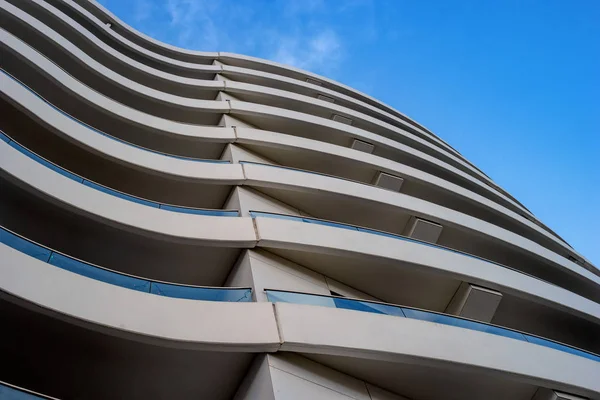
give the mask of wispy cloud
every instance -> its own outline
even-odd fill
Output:
[[[290,36],[282,36],[277,42],[275,51],[271,54],[267,56],[277,62],[294,66],[299,68],[311,70],[318,70],[328,72],[334,70],[338,65],[342,57],[342,44],[337,34],[332,29],[327,29],[313,34],[309,36],[303,33]]]
[[[134,0],[131,16],[135,27],[159,39],[184,48],[205,51],[229,51],[261,57],[300,68],[328,74],[334,73],[340,65],[344,55],[345,44],[336,27],[325,22],[328,12],[332,10],[332,5],[325,0],[241,0],[234,2],[222,0]]]
[[[220,31],[213,18],[213,14],[220,6],[220,1],[216,0],[166,0],[165,9],[168,15],[170,27],[176,36],[175,40],[177,45],[182,47],[195,48],[200,45],[204,47],[208,50],[216,50],[220,43]]]
[[[154,3],[150,0],[136,0],[134,3],[133,19],[138,23],[141,23],[146,20],[150,18],[153,12],[154,7]]]

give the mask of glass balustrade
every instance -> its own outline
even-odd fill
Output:
[[[153,281],[117,272],[93,265],[51,250],[24,238],[0,226],[0,242],[14,249],[54,266],[73,273],[110,284],[130,289],[162,296],[195,300],[233,302],[251,302],[251,288],[217,288],[183,285]]]
[[[52,398],[38,394],[10,385],[0,382],[0,399],[5,400],[37,400],[52,399]]]
[[[268,300],[274,303],[279,302],[310,305],[344,309],[394,316],[413,319],[468,329],[505,337],[551,348],[600,362],[600,356],[556,342],[514,330],[445,314],[405,307],[370,301],[322,295],[272,290],[266,290]]]
[[[238,210],[218,210],[202,209],[164,204],[141,198],[118,191],[85,179],[58,166],[32,152],[13,140],[0,130],[0,138],[5,142],[18,151],[39,163],[68,178],[89,187],[110,195],[126,200],[147,206],[174,212],[201,215],[214,216],[235,217],[239,216]]]

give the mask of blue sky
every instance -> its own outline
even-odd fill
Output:
[[[596,265],[600,267],[600,22],[600,0],[413,1],[387,0],[101,0],[112,12],[137,29],[160,40],[186,48],[207,51],[229,51],[270,59],[313,71],[352,86],[383,101],[425,125],[457,149],[518,199]]]

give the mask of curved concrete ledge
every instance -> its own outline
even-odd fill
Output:
[[[448,368],[476,369],[491,374],[502,374],[509,378],[592,397],[597,399],[600,392],[600,363],[556,350],[517,340],[486,333],[445,325],[396,317],[315,306],[277,303],[275,307],[282,343],[281,350],[306,353],[333,355],[393,362],[406,362]]]
[[[370,141],[426,160],[430,162],[436,158],[417,150],[410,146],[400,144],[394,140],[362,129],[352,127],[323,118],[271,106],[265,106],[237,101],[233,102],[206,100],[197,100],[174,95],[150,88],[128,79],[118,74],[96,61],[64,38],[26,13],[9,4],[3,4],[5,10],[16,16],[26,23],[34,27],[43,35],[53,40],[69,54],[80,62],[115,84],[140,95],[165,104],[204,112],[208,111],[225,113],[233,111],[263,115],[268,117],[274,115],[291,120],[314,124],[345,133],[353,137],[365,138]],[[460,158],[446,152],[426,141],[406,131],[395,131],[410,141],[435,153],[461,167],[471,175],[477,176],[490,184],[490,180]],[[30,47],[12,36],[11,44]],[[30,52],[35,59],[45,58],[41,55]],[[42,61],[29,59],[40,68]],[[62,80],[54,78],[54,81],[67,83]],[[9,35],[5,30],[2,36]],[[51,72],[44,68],[45,73]],[[216,84],[223,85],[221,81]],[[47,59],[45,63],[51,63]],[[76,81],[72,77],[70,81]],[[264,92],[268,94],[268,88]]]
[[[220,81],[182,77],[178,75],[166,72],[146,65],[116,50],[101,40],[77,22],[65,14],[48,3],[38,0],[30,0],[30,3],[35,5],[49,14],[52,15],[56,22],[69,31],[69,34],[73,36],[64,37],[45,24],[45,21],[37,20],[30,16],[26,17],[12,8],[14,14],[19,16],[23,22],[28,24],[42,34],[51,39],[59,46],[68,51],[74,52],[73,41],[69,39],[75,35],[77,39],[86,41],[86,45],[93,49],[94,53],[98,53],[105,57],[112,59],[115,63],[119,63],[131,70],[155,79],[162,80],[174,85],[187,86],[200,89],[222,90],[224,87],[224,82]],[[210,73],[215,74],[221,71],[221,67],[211,65],[206,67],[206,73]]]
[[[210,182],[230,184],[240,184],[244,179],[242,168],[238,165],[208,163],[171,157],[142,149],[105,136],[59,112],[47,103],[15,81],[4,75],[0,75],[0,81],[4,95],[24,109],[31,115],[79,145],[100,153],[123,164],[127,164],[150,171],[155,174],[167,175],[180,179],[190,179],[200,182]],[[204,128],[200,127],[196,129],[197,133],[206,132],[208,137],[218,129],[222,129],[234,135],[233,128]]]
[[[174,240],[198,241],[199,243],[230,247],[253,247],[256,242],[254,227],[250,218],[234,218],[185,214],[149,207],[113,196],[88,187],[52,171],[21,153],[4,142],[0,142],[0,167],[8,174],[19,181],[30,190],[35,190],[74,210],[108,222],[108,223],[141,233],[145,232]]]
[[[72,30],[72,34],[87,39],[89,45],[99,49],[104,53],[109,55],[130,68],[136,69],[157,79],[162,79],[179,85],[191,85],[196,88],[215,89],[224,89],[227,85],[227,91],[235,93],[243,93],[247,92],[264,94],[273,97],[280,97],[308,104],[316,102],[323,108],[351,115],[362,120],[367,123],[374,124],[392,132],[415,139],[414,135],[394,126],[381,121],[377,119],[331,103],[314,99],[314,98],[281,90],[264,87],[257,85],[231,81],[227,82],[219,81],[209,81],[184,78],[149,67],[120,53],[100,40],[75,21],[50,5],[36,0],[30,0],[35,4],[44,9],[65,26]],[[45,36],[53,40],[60,47],[74,58],[89,65],[92,58],[82,52],[65,38],[38,20],[7,4],[6,9]],[[109,73],[118,77],[110,69],[104,68],[103,74]],[[97,62],[92,66],[98,66]]]
[[[222,52],[199,52],[186,50],[157,41],[133,29],[93,0],[84,4],[87,9],[77,4],[73,3],[71,0],[67,0],[68,4],[80,14],[85,16],[97,25],[102,30],[114,39],[123,43],[128,46],[132,46],[139,50],[139,46],[117,34],[111,29],[106,27],[105,22],[111,21],[116,24],[129,33],[130,37],[135,37],[144,44],[148,44],[155,50],[163,50],[165,54],[174,55],[187,55],[192,59],[201,57],[205,59],[222,59],[226,62],[228,58],[240,61],[247,61],[265,66],[274,66],[284,71],[298,71],[304,80],[305,76],[312,76],[317,79],[328,82],[333,86],[355,94],[381,106],[396,115],[428,132],[434,138],[444,144],[446,148],[463,159],[459,153],[428,130],[398,111],[393,109],[377,100],[339,83],[311,73],[268,61],[246,56]],[[484,174],[475,167],[476,173],[481,174],[494,187],[511,197],[505,190],[500,188]],[[525,213],[531,214],[526,208],[519,203]],[[148,56],[152,58],[158,54],[151,52]],[[309,87],[318,88],[322,88],[320,86],[308,85]],[[285,79],[285,74],[280,76]],[[467,161],[470,166],[474,166]],[[94,15],[88,11],[92,11]],[[96,17],[100,17],[102,21]]]
[[[228,174],[227,170],[238,170],[236,166],[223,166],[217,170],[213,166],[201,163],[194,163],[193,169],[188,166],[194,161],[176,160],[169,160],[167,164],[162,156],[128,146],[99,134],[58,112],[45,102],[12,79],[3,76],[3,91],[11,100],[26,109],[38,119],[51,126],[58,131],[87,147],[103,153],[109,157],[159,173],[204,180],[225,181],[231,180],[242,181],[244,177],[239,170],[235,175]],[[313,144],[312,140],[270,132],[249,129],[239,128],[238,135],[240,142],[244,143],[248,137],[262,136],[270,139],[272,143],[293,146],[299,144]],[[400,164],[371,155],[358,152],[333,145],[320,142],[312,146],[312,150],[319,151],[328,151],[339,154],[348,153],[346,156],[351,159],[358,157],[375,159],[396,166]],[[429,180],[436,180],[451,186],[451,184],[412,168],[406,167],[404,173],[409,170],[413,175],[428,176]],[[216,129],[228,129],[226,128],[203,128],[210,132]],[[458,187],[454,190],[468,191]],[[247,168],[255,169],[252,165]],[[494,204],[488,200],[487,204]],[[529,226],[533,224],[527,220]]]
[[[502,228],[466,214],[420,199],[372,186],[322,175],[310,174],[300,171],[255,164],[244,164],[244,173],[249,185],[284,188],[290,190],[309,190],[334,194],[341,194],[351,198],[360,199],[393,206],[406,210],[415,215],[425,215],[440,222],[476,232],[505,243],[519,250],[527,252],[535,257],[540,258],[579,277],[600,285],[600,277],[546,248],[528,239]]]
[[[13,36],[4,31],[3,42],[8,45],[39,68],[73,93],[83,97],[94,105],[137,124],[164,132],[171,132],[179,134],[189,134],[190,127],[197,132],[202,129],[203,135],[195,134],[207,139],[216,136],[219,132],[222,136],[217,140],[224,140],[222,128],[193,127],[193,125],[181,124],[168,120],[151,116],[136,110],[126,107],[88,88],[67,74],[51,62]],[[480,182],[459,170],[440,161],[435,158],[389,139],[383,138],[371,133],[321,118],[267,106],[260,106],[238,101],[234,102],[222,102],[229,104],[238,111],[243,110],[268,115],[279,115],[283,118],[292,119],[306,123],[311,123],[337,130],[343,134],[349,134],[355,136],[365,135],[382,140],[392,147],[411,155],[419,156],[428,162],[473,181],[484,187]],[[2,77],[3,82],[9,78]],[[187,128],[185,133],[181,128]],[[228,133],[233,134],[232,130]]]
[[[178,299],[153,295],[123,288],[84,277],[52,266],[0,243],[0,291],[20,299],[27,306],[36,305],[50,313],[95,330],[140,341],[172,347],[221,351],[239,351],[256,352],[275,351],[279,346],[279,338],[271,304],[265,303],[229,303]]]
[[[33,28],[45,36],[52,40],[68,54],[82,64],[87,66],[88,70],[93,70],[95,74],[102,77],[109,82],[141,97],[149,98],[154,101],[187,109],[199,111],[220,113],[227,112],[229,108],[227,102],[223,101],[207,100],[201,100],[174,95],[142,85],[123,76],[106,67],[82,51],[77,47],[39,21],[23,11],[2,0],[0,3],[4,12],[8,12]],[[207,83],[217,88],[223,85],[219,82],[215,81],[215,83]],[[8,32],[3,31],[2,36],[8,35]],[[38,57],[43,57],[39,53]]]
[[[165,160],[164,156],[133,148],[112,140],[84,127],[67,117],[59,114],[43,101],[12,80],[6,79],[5,92],[13,95],[17,102],[33,111],[37,117],[48,122],[61,132],[69,132],[71,138],[111,157],[143,168],[176,176],[213,181],[232,181],[239,182],[247,179],[248,183],[258,185],[289,187],[295,186],[333,193],[337,193],[392,205],[418,213],[429,215],[452,224],[466,227],[504,241],[512,246],[518,246],[590,279],[591,273],[538,244],[506,230],[467,215],[421,200],[362,184],[323,176],[259,165],[244,165],[245,176],[238,165],[222,165],[196,162],[184,160]]]
[[[153,116],[123,105],[92,90],[71,77],[55,65],[16,38],[0,28],[3,43],[13,49],[19,48],[20,54],[36,65],[51,77],[53,81],[58,82],[74,96],[83,98],[95,107],[107,113],[111,113],[120,118],[124,119],[130,123],[150,130],[159,134],[175,135],[180,137],[207,141],[226,142],[235,140],[235,134],[232,128],[198,126],[178,122]],[[28,92],[23,86],[12,78],[3,73],[0,76],[0,87],[4,93],[15,93],[17,86]]]
[[[70,0],[63,1],[77,13],[86,18],[96,25],[109,36],[117,41],[122,43],[138,54],[148,57],[166,65],[175,65],[190,72],[198,71],[202,72],[218,70],[220,68],[208,64],[219,55],[215,52],[211,53],[209,52],[205,53],[207,64],[195,62],[187,62],[174,59],[151,51],[131,41],[119,34],[105,24],[110,18],[103,17],[101,21],[96,16],[80,5]],[[121,23],[127,30],[132,29]],[[103,7],[98,4],[93,5]],[[96,7],[92,7],[95,12]]]
[[[412,124],[385,111],[363,102],[358,99],[351,97],[327,88],[284,76],[272,73],[240,67],[222,64],[220,72],[226,76],[241,77],[254,81],[258,80],[262,81],[271,82],[271,86],[263,84],[262,87],[272,87],[282,86],[291,87],[294,89],[285,91],[295,93],[302,93],[316,101],[320,101],[312,96],[316,94],[322,94],[332,98],[338,102],[351,104],[359,110],[355,110],[351,107],[345,106],[347,108],[366,114],[363,110],[380,115],[414,131],[424,137],[428,138],[442,147],[460,157],[460,153],[447,144],[441,139],[430,133],[426,132]]]
[[[326,128],[329,132],[353,138],[365,139],[371,143],[378,144],[386,148],[400,153],[418,158],[434,166],[445,170],[464,179],[474,182],[478,182],[478,185],[486,185],[484,181],[489,181],[489,178],[479,179],[470,174],[435,157],[414,148],[408,145],[403,144],[374,133],[331,120],[302,113],[270,106],[238,101],[230,101],[231,108],[229,112],[242,115],[255,115],[267,118],[271,118],[275,117],[309,125]],[[532,214],[514,201],[503,195],[509,201],[525,213]],[[487,185],[490,191],[495,191],[495,185]]]
[[[161,155],[130,147],[124,144],[101,135],[58,112],[42,100],[15,82],[7,79],[4,89],[6,94],[13,100],[25,108],[37,118],[82,145],[103,153],[110,158],[158,173],[202,181],[241,183],[246,179],[238,165],[216,165],[176,159],[167,159]],[[245,167],[249,172],[247,178],[264,181],[275,179],[275,182],[287,182],[285,178],[282,180],[270,175],[266,177],[260,173],[274,173],[272,167],[249,165]],[[283,135],[247,129],[239,129],[239,136],[244,138],[244,133],[262,133],[266,135],[278,135],[273,140],[281,141]],[[296,142],[304,143],[311,141],[290,137],[291,143],[282,143],[292,145]],[[375,158],[375,156],[360,153],[357,157]],[[332,153],[338,151],[337,146],[330,145]],[[290,171],[281,169],[281,173],[289,175]],[[358,153],[348,149],[342,149],[349,153]],[[417,174],[426,175],[416,170],[412,170]],[[357,183],[342,181],[355,186]],[[385,192],[389,196],[398,197],[391,193]],[[298,179],[291,179],[292,184]],[[355,154],[347,154],[352,158]],[[302,172],[296,172],[296,177]],[[328,177],[319,177],[324,180]],[[331,187],[328,183],[325,187]]]
[[[399,262],[390,268],[402,270],[402,263],[408,263],[432,272],[441,273],[459,280],[466,278],[470,282],[536,302],[577,315],[596,323],[600,322],[600,304],[562,288],[511,269],[501,267],[496,264],[439,248],[428,246],[427,251],[423,250],[423,244],[367,233],[314,224],[272,218],[256,217],[255,221],[259,240],[257,246],[261,247],[303,251],[346,257],[363,257],[367,264],[369,259],[380,258]]]
[[[44,9],[65,26],[72,30],[72,34],[84,38],[95,48],[108,55],[129,68],[134,69],[151,76],[155,79],[161,79],[173,84],[194,86],[194,88],[215,89],[225,89],[233,93],[255,93],[262,94],[272,97],[279,97],[307,104],[318,103],[322,108],[344,114],[350,114],[354,117],[358,118],[369,124],[373,124],[379,126],[383,129],[403,135],[408,134],[409,138],[414,136],[399,128],[364,114],[328,102],[317,100],[311,97],[281,90],[265,87],[258,85],[232,81],[212,81],[184,78],[149,67],[120,53],[97,38],[83,27],[60,11],[48,4],[37,0],[30,0],[35,4]],[[30,25],[46,37],[51,39],[68,54],[72,53],[74,58],[87,64],[91,58],[87,56],[65,38],[41,22],[7,4],[7,10],[17,16],[24,22]]]
[[[95,15],[104,15],[104,20],[117,24],[152,49],[160,49],[164,52],[176,57],[184,57],[187,59],[198,59],[203,60],[224,59],[222,60],[233,59],[247,61],[261,65],[274,67],[280,70],[285,71],[294,72],[305,77],[312,77],[320,81],[326,82],[333,87],[337,87],[354,94],[359,98],[364,98],[379,105],[382,110],[386,110],[410,122],[433,136],[436,136],[424,127],[400,112],[372,97],[340,83],[310,72],[278,63],[252,57],[226,52],[202,52],[189,50],[167,44],[156,40],[134,29],[122,21],[116,16],[97,2],[93,0],[86,4],[87,9],[75,4],[70,0],[66,2],[79,13],[88,17],[93,17],[97,24],[98,19],[87,10],[93,10]],[[120,37],[130,43],[133,43],[127,39]],[[111,30],[104,28],[107,32]]]
[[[132,47],[138,51],[143,50],[139,46],[111,30],[107,30],[104,24],[88,11],[76,3],[68,2],[74,10],[95,24],[106,33],[127,46]],[[419,128],[409,124],[410,128],[416,130],[421,134],[431,139],[449,151],[460,157],[459,153],[434,135]],[[364,106],[371,109],[372,111],[380,113],[385,113],[387,116],[396,120],[401,124],[406,125],[407,121],[392,115],[381,109],[372,106],[365,103]],[[320,88],[337,94],[354,103],[364,103],[359,100],[324,88]],[[210,59],[216,59],[221,54],[229,58],[232,56],[230,53],[202,53],[214,57],[207,57]],[[165,61],[165,59],[157,54],[146,51],[141,51],[147,56],[153,58],[157,56],[162,60]],[[185,63],[183,64],[177,60],[168,60],[171,62],[180,67],[189,67]],[[216,68],[219,71],[231,71],[229,66],[224,65]],[[300,84],[306,87],[312,86],[313,85],[293,79],[295,85]],[[232,67],[239,73],[239,71],[246,71],[251,74],[254,70],[242,68]],[[246,60],[250,59],[241,55],[237,58]],[[284,75],[276,75],[282,78],[286,78]],[[47,6],[43,7],[49,10],[51,8]],[[324,78],[320,77],[317,79],[328,80]],[[351,87],[346,89],[354,91]],[[275,75],[273,74],[265,73],[268,75]],[[376,102],[378,101],[374,99],[370,99]],[[197,54],[197,52],[192,52]]]
[[[464,165],[462,166],[468,169],[469,169],[469,165],[468,165],[463,162],[462,163],[462,158],[458,157],[460,158],[453,160],[462,164]],[[421,145],[429,145],[429,143],[428,143],[417,137],[418,138],[413,137],[413,139],[415,139],[419,140]],[[447,157],[454,158],[453,155],[446,155]],[[493,187],[497,187],[492,181],[491,184]],[[479,172],[475,170],[476,174],[479,174]],[[415,136],[411,134],[409,132],[408,135]],[[525,211],[527,210],[522,209]],[[261,87],[259,86],[258,86],[259,88]],[[485,177],[486,179],[488,178],[486,177]]]
[[[468,201],[477,203],[502,216],[515,221],[537,234],[544,236],[570,252],[578,253],[564,242],[549,232],[513,210],[509,209],[495,201],[431,174],[409,166],[371,154],[315,140],[268,131],[248,128],[236,128],[237,139],[236,143],[262,146],[285,149],[294,148],[322,154],[326,156],[333,156],[345,158],[381,171],[413,179],[449,192]],[[489,190],[488,186],[478,183],[481,187]],[[494,193],[500,196],[500,193]]]

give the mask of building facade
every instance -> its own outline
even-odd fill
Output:
[[[596,268],[506,191],[429,130],[381,102],[324,77],[263,60],[227,53],[192,52],[160,43],[134,30],[93,0],[0,0],[1,63],[0,174],[0,398],[285,400],[292,399],[387,400],[489,399],[500,400],[600,399],[600,274]]]

